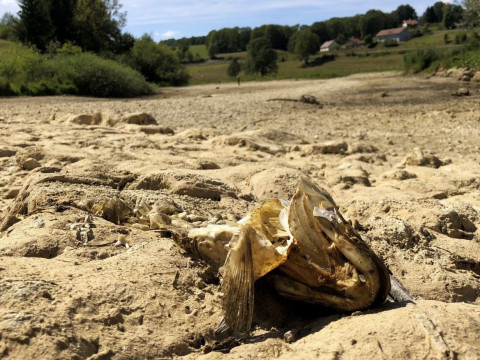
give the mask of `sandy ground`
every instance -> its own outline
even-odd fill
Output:
[[[352,76],[344,79],[210,85],[166,90],[156,98],[117,100],[64,97],[0,99],[0,359],[152,359],[178,357],[196,358],[371,359],[480,359],[480,100],[479,85],[445,78],[427,79],[388,73]],[[214,332],[221,318],[221,292],[217,268],[194,253],[185,232],[171,224],[167,230],[152,230],[133,213],[136,203],[162,201],[170,206],[169,217],[180,211],[192,228],[239,219],[268,198],[288,198],[295,192],[301,174],[306,174],[331,194],[346,217],[414,297],[415,301],[390,303],[361,312],[343,313],[284,300],[273,292],[267,278],[257,281],[253,330],[251,338],[221,338]],[[293,101],[312,94],[323,106]],[[460,86],[470,88],[470,97],[451,96]],[[149,113],[153,118],[128,115],[136,113]]]

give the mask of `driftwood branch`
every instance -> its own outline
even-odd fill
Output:
[[[297,102],[314,105],[318,106],[322,108],[323,108],[323,105],[317,100],[315,96],[311,95],[302,95],[299,99],[279,98],[268,99],[267,101],[278,101],[293,102]]]

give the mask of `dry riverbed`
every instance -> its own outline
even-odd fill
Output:
[[[480,85],[443,78],[404,77],[395,73],[351,76],[343,79],[210,85],[166,89],[155,98],[115,100],[67,97],[0,99],[0,359],[152,359],[173,357],[247,359],[254,358],[313,359],[407,358],[468,359],[480,357],[480,101]],[[287,301],[272,292],[267,278],[257,281],[253,331],[250,339],[220,338],[214,333],[221,318],[221,291],[217,270],[189,249],[185,228],[240,220],[250,209],[271,198],[290,198],[303,173],[330,192],[344,215],[415,298],[414,302],[390,303],[363,312],[343,313]],[[171,224],[152,226],[142,218],[141,203],[162,205]],[[302,95],[313,95],[320,104],[298,102]],[[461,87],[468,87],[470,96],[451,96]],[[184,228],[175,228],[182,220]]]

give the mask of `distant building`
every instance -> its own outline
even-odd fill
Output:
[[[320,52],[327,52],[335,50],[339,48],[339,44],[334,40],[330,40],[323,43],[320,48]]]
[[[380,42],[384,42],[387,40],[394,40],[398,42],[399,43],[407,41],[411,38],[411,36],[407,29],[408,28],[402,27],[398,28],[381,30],[376,36],[378,41]]]
[[[353,37],[352,37],[345,43],[345,47],[350,49],[351,48],[355,48],[360,47],[364,45],[362,41],[360,39]]]
[[[419,24],[417,20],[413,20],[409,19],[410,20],[404,20],[402,26],[402,27],[407,28],[414,28],[418,27],[418,23]]]

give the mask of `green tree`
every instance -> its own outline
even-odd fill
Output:
[[[336,39],[340,33],[345,33],[345,24],[342,18],[332,18],[328,20],[327,19],[326,23],[329,39]]]
[[[360,22],[361,37],[365,39],[365,36],[370,35],[375,36],[380,30],[394,26],[393,21],[389,16],[381,11],[377,10],[370,10],[363,16]]]
[[[464,12],[463,16],[464,22],[467,27],[474,27],[479,25],[480,23],[480,0],[461,0],[460,3],[463,8],[464,8]]]
[[[407,4],[408,5],[402,5],[398,6],[396,10],[392,13],[393,18],[395,22],[395,26],[401,26],[404,20],[417,20],[418,18],[417,14],[414,8],[411,6]]]
[[[190,77],[181,64],[179,59],[171,48],[164,44],[158,44],[148,35],[144,35],[137,40],[130,53],[124,57],[124,61],[129,65],[143,74],[148,81],[156,83],[160,85],[169,85],[178,86],[187,84]]]
[[[208,49],[209,57],[214,58],[216,54],[220,53],[224,53],[244,51],[250,38],[250,28],[242,28],[236,27],[234,28],[225,28],[218,30],[212,30],[207,36],[206,40],[206,44]]]
[[[315,33],[319,38],[321,43],[322,43],[329,40],[330,38],[328,32],[327,26],[325,22],[315,22],[310,27],[313,33]]]
[[[184,55],[185,61],[190,62],[190,63],[194,61],[194,57],[193,53],[189,50],[188,49],[185,53],[185,57]]]
[[[305,64],[308,64],[309,59],[310,55],[316,54],[319,50],[320,44],[320,40],[318,36],[309,29],[301,30],[297,35],[294,50],[295,55],[296,54],[299,59],[303,60]]]
[[[264,25],[260,27],[254,29],[251,34],[251,39],[255,39],[260,37],[264,37],[268,39],[271,43],[273,48],[276,49],[287,50],[288,42],[290,37],[293,33],[295,31],[292,27],[288,26],[275,25],[269,24],[271,25]]]
[[[75,32],[73,24],[73,19],[77,2],[77,0],[50,0],[49,9],[49,13],[52,24],[55,30],[54,38],[62,44],[68,41],[75,41]]]
[[[277,53],[273,49],[271,44],[269,40],[263,37],[262,37],[251,40],[247,47],[247,61],[246,68],[248,73],[260,73],[262,77],[270,73],[275,73],[278,71],[277,58]]]
[[[437,1],[433,6],[433,10],[435,14],[435,21],[436,23],[440,23],[443,21],[444,11],[444,6],[445,6],[444,2],[440,1]]]
[[[32,44],[42,51],[46,49],[48,43],[54,34],[54,27],[50,17],[50,4],[48,0],[19,0],[18,4],[20,8],[19,15],[19,21],[17,31],[18,37],[22,42]]]
[[[233,77],[234,77],[238,76],[241,70],[241,65],[238,60],[238,58],[233,58],[230,63],[228,68],[227,71],[228,76]]]
[[[5,12],[0,20],[0,39],[13,41],[16,40],[17,35],[16,34],[16,28],[18,23],[18,19],[12,14],[8,12]]]
[[[121,11],[122,5],[116,0],[77,0],[76,10],[74,16],[74,23],[76,34],[76,41],[83,49],[96,52],[111,51],[114,47],[115,41],[122,35],[121,28],[126,24],[126,13]]]
[[[434,9],[430,6],[431,7],[427,7],[425,11],[420,20],[421,23],[435,23],[436,21],[436,17]]]
[[[442,20],[443,26],[447,29],[451,29],[455,28],[455,18],[454,14],[452,10],[452,6],[450,4],[446,4],[444,5],[443,16],[443,22]]]

